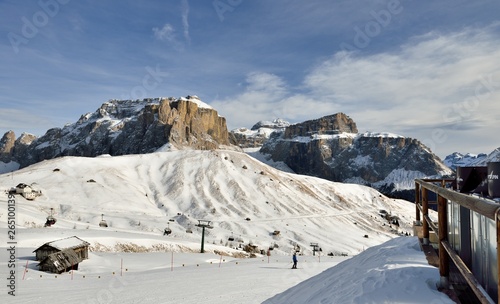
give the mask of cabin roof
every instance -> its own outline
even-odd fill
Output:
[[[35,252],[41,249],[42,247],[49,246],[59,250],[72,249],[89,246],[91,244],[75,236],[70,236],[72,237],[69,237],[53,241],[45,243],[34,251],[32,252]]]

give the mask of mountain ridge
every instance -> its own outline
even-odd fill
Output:
[[[49,129],[44,135],[38,138],[31,135],[24,134],[18,139],[14,141],[15,135],[11,132],[7,132],[0,141],[0,160],[4,162],[15,161],[22,167],[44,160],[67,155],[93,157],[104,154],[117,155],[151,153],[163,147],[177,149],[193,148],[198,149],[212,149],[230,145],[225,118],[218,115],[217,111],[203,102],[196,96],[188,96],[179,98],[151,98],[140,100],[110,100],[104,103],[94,112],[82,115],[78,121],[60,128]]]

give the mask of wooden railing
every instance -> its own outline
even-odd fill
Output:
[[[443,287],[449,286],[450,262],[454,263],[477,298],[482,303],[494,303],[491,297],[496,298],[500,301],[500,289],[498,277],[500,277],[500,221],[499,217],[500,211],[500,204],[494,201],[469,195],[466,195],[445,187],[446,184],[454,181],[447,179],[429,179],[423,180],[417,179],[415,182],[416,216],[416,225],[422,225],[422,238],[424,244],[429,244],[429,238],[430,230],[434,231],[438,237],[438,243],[440,283]],[[489,295],[473,274],[470,268],[470,265],[466,265],[459,255],[453,248],[448,241],[448,225],[447,221],[448,217],[447,209],[448,201],[456,203],[463,207],[468,209],[495,221],[496,225],[496,251],[497,269],[494,275],[497,279],[497,289],[498,291],[496,295]],[[429,204],[434,202],[428,201],[428,194],[429,190],[437,195],[438,215],[437,226],[429,216]],[[461,231],[461,233],[471,233],[470,230],[466,231]]]

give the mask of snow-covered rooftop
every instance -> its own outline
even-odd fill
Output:
[[[76,248],[89,245],[89,243],[75,236],[65,238],[45,243],[44,245],[47,245],[55,248],[60,250]]]

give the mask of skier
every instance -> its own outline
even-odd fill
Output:
[[[297,261],[296,252],[294,252],[292,258],[293,264],[292,269],[297,269]]]

